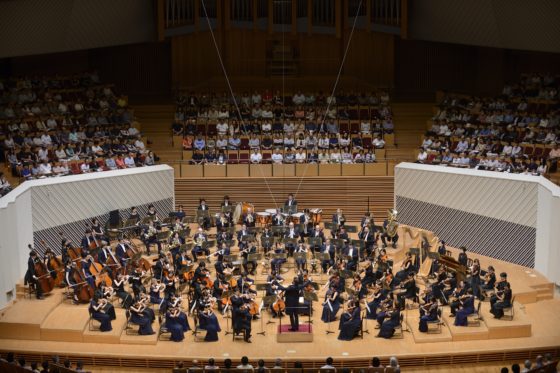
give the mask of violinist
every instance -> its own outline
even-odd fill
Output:
[[[113,288],[109,286],[107,286],[102,282],[100,282],[98,287],[94,293],[94,297],[93,298],[97,297],[104,305],[103,309],[105,313],[106,313],[111,317],[111,321],[116,319],[116,315],[114,307],[110,300],[113,295],[115,295],[115,292]]]
[[[92,318],[100,322],[99,330],[102,332],[107,332],[112,330],[111,321],[116,318],[114,308],[107,308],[110,304],[106,299],[98,297],[93,297],[90,302],[89,308],[89,312]],[[112,315],[108,310],[108,309],[112,310]]]
[[[376,283],[369,284],[368,294],[366,298],[366,319],[377,319],[377,310],[380,306],[382,301],[385,300],[385,296],[382,291],[381,283],[380,282]]]
[[[186,331],[180,320],[180,316],[181,312],[179,308],[168,308],[165,314],[165,324],[164,322],[165,327],[171,334],[170,340],[175,342],[179,342],[183,341],[184,337],[184,332]]]
[[[338,311],[339,311],[341,299],[339,294],[334,284],[331,284],[325,294],[325,300],[323,303],[323,308],[321,318],[322,321],[326,323],[331,322],[336,320]]]
[[[493,291],[494,287],[496,283],[496,277],[495,270],[493,266],[489,266],[487,270],[487,273],[484,275],[484,279],[481,288],[483,292],[481,295],[481,300],[482,300],[487,296],[487,292],[492,291]]]
[[[358,333],[360,329],[361,325],[361,311],[358,302],[354,301],[350,301],[347,307],[347,311],[341,315],[339,326],[340,334],[339,332],[338,340],[351,341]]]
[[[207,256],[211,254],[209,250],[206,246],[208,240],[207,236],[204,232],[202,227],[199,227],[197,233],[195,233],[193,237],[194,245],[191,251],[191,254],[194,261],[197,261],[197,255],[200,255],[202,253]]]
[[[256,218],[257,218],[255,214],[252,210],[253,209],[249,207],[247,210],[247,213],[243,216],[242,220],[245,226],[248,227],[255,227],[256,222]]]
[[[39,283],[39,279],[35,272],[35,265],[40,262],[37,252],[35,250],[31,250],[28,260],[28,266],[27,271],[25,275],[25,279],[24,284],[28,284],[35,289],[36,297],[38,299],[44,299],[43,293],[41,287]]]
[[[142,241],[145,245],[147,254],[150,255],[151,251],[150,249],[151,245],[157,245],[159,253],[161,250],[161,244],[158,242],[157,237],[157,230],[154,224],[154,221],[150,221],[147,226],[143,229],[142,237]]]
[[[379,334],[376,336],[388,339],[394,335],[395,327],[399,325],[401,321],[401,314],[398,302],[394,300],[385,313],[383,320],[380,326]],[[388,299],[393,298],[391,293],[391,295]]]
[[[202,311],[198,313],[199,321],[199,327],[207,332],[205,336],[204,341],[209,342],[218,341],[218,334],[221,330],[218,319],[210,307],[207,307]],[[245,335],[249,335],[249,338],[245,338],[247,342],[250,343],[250,327],[249,332]]]
[[[468,315],[472,314],[475,310],[474,305],[474,299],[473,292],[471,288],[469,288],[464,296],[459,299],[459,306],[455,313],[455,317],[454,326],[468,326]]]
[[[155,334],[151,326],[152,322],[151,318],[147,312],[148,308],[144,302],[138,299],[129,309],[130,313],[130,320],[135,324],[139,325],[138,334],[141,335],[151,335]]]
[[[353,284],[355,295],[356,300],[359,301],[363,299],[367,294],[367,288],[363,285],[359,277],[354,280]]]
[[[372,261],[370,260],[366,260],[366,266],[360,271],[360,275],[364,274],[363,275],[362,279],[361,277],[362,284],[366,287],[370,284],[374,283],[376,280],[376,275],[374,271],[374,266]]]
[[[237,289],[235,293],[231,298],[232,306],[232,316],[233,330],[234,334],[238,334],[244,331],[245,333],[245,342],[251,343],[251,326],[252,316],[249,311],[248,306],[244,301],[240,295]]]
[[[435,297],[431,296],[429,299],[428,303],[427,303],[420,307],[420,312],[419,331],[424,333],[428,332],[428,322],[438,320],[438,303]]]
[[[459,307],[461,303],[460,304],[460,300],[466,293],[466,287],[463,281],[459,281],[461,282],[458,282],[455,288],[447,299],[448,299],[450,307],[451,312],[450,317],[455,317],[456,311]]]
[[[496,293],[497,300],[492,304],[490,312],[494,315],[494,318],[499,319],[504,316],[504,309],[512,307],[512,291],[510,287],[509,283],[506,282],[503,286],[501,291]]]
[[[167,299],[167,305],[166,309],[176,309],[180,312],[177,312],[177,319],[184,331],[191,330],[186,313],[182,311],[182,303],[183,301],[180,295],[172,294],[170,298]]]
[[[159,281],[155,278],[152,278],[150,288],[149,294],[150,298],[150,303],[155,305],[156,304],[160,306],[161,306],[163,302],[163,298],[161,297],[161,293],[166,289],[166,285]]]
[[[175,274],[173,270],[167,270],[169,271],[164,271],[164,276],[162,282],[165,288],[164,287],[165,298],[167,299],[169,298],[176,293],[176,285],[179,281]]]
[[[133,298],[125,289],[125,284],[129,281],[129,276],[119,273],[116,278],[113,282],[114,289],[117,295],[121,300],[122,307],[127,309],[131,306],[133,302]]]

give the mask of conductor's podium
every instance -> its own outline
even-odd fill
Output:
[[[277,329],[276,340],[279,343],[292,343],[313,342],[313,335],[312,324],[299,324],[299,331],[290,331],[290,324],[284,325],[279,325]]]

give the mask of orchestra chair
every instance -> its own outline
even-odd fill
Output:
[[[186,368],[173,368],[172,372],[175,373],[188,373],[188,369]]]
[[[467,316],[467,320],[468,326],[480,326],[480,322],[482,318],[480,314],[481,306],[481,302],[479,301],[477,306],[474,312]]]
[[[160,326],[158,331],[157,340],[168,341],[169,341],[171,337],[171,333],[169,329],[165,326],[165,315],[160,315],[159,314],[158,319]],[[162,338],[163,336],[167,336],[167,339]]]
[[[237,337],[238,338],[243,338],[243,340],[245,340],[246,330],[244,329],[239,330],[241,331],[236,331],[234,330],[232,334],[232,341],[235,341]]]
[[[503,308],[503,314],[504,312],[502,319],[506,319],[507,320],[512,321],[514,317],[514,306],[515,296],[513,296],[511,302],[511,306],[506,308]]]
[[[395,331],[393,335],[392,338],[397,338],[402,339],[404,338],[403,325],[402,327],[403,321],[403,314],[401,311],[399,321],[400,319],[399,326],[398,324],[395,328],[394,327]]]
[[[88,310],[89,314],[89,316],[88,327],[89,331],[100,331],[100,328],[101,322],[93,318],[93,316],[92,312]]]
[[[364,331],[368,332],[366,331],[368,330],[364,330],[364,325],[366,318],[366,314],[368,313],[364,310],[362,310],[360,315],[361,319],[360,323],[360,327],[358,331],[357,336],[361,339],[365,338],[364,337]]]
[[[205,332],[207,332],[199,327],[199,321],[198,314],[196,311],[193,315],[194,323],[194,327],[192,333],[194,337],[194,341],[197,342],[203,342],[205,337]]]
[[[135,331],[133,326],[136,325],[131,319],[131,314],[129,310],[127,309],[125,313],[126,317],[125,332],[126,335],[134,335],[138,334],[138,331]]]
[[[32,300],[34,293],[35,295],[36,291],[35,286],[40,286],[39,284],[38,284],[34,286],[30,283],[29,282],[26,288],[26,295],[28,295],[30,300],[31,298]]]
[[[444,323],[441,317],[442,313],[441,308],[438,308],[437,312],[437,316],[436,320],[431,321],[427,321],[427,328],[428,326],[427,333],[430,334],[441,334],[442,332],[442,326]]]

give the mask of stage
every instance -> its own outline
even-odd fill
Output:
[[[76,306],[63,302],[60,288],[44,300],[20,299],[0,313],[0,352],[15,351],[29,357],[58,355],[78,357],[88,365],[113,366],[132,366],[160,368],[171,367],[175,361],[205,360],[211,356],[219,360],[227,358],[237,359],[244,355],[254,358],[262,358],[268,361],[280,357],[287,361],[300,360],[308,366],[318,366],[326,356],[331,356],[349,366],[363,366],[374,355],[385,360],[394,355],[398,356],[401,366],[414,366],[522,359],[534,357],[536,353],[551,352],[557,356],[560,352],[560,299],[554,297],[554,285],[534,270],[470,253],[469,257],[480,258],[482,269],[492,263],[498,272],[507,272],[516,300],[514,321],[494,320],[489,312],[489,303],[482,302],[482,320],[479,326],[455,328],[449,315],[449,307],[444,307],[442,314],[445,322],[441,334],[427,334],[418,332],[418,309],[404,310],[403,338],[386,339],[376,338],[375,320],[364,321],[364,336],[348,342],[338,340],[338,321],[327,324],[320,320],[324,291],[318,291],[319,302],[314,302],[312,322],[312,343],[284,343],[277,341],[278,320],[263,311],[261,320],[254,320],[252,324],[252,343],[248,344],[225,333],[229,321],[217,314],[222,330],[218,342],[196,342],[191,332],[185,333],[185,340],[180,343],[157,339],[157,335],[147,336],[127,335],[124,329],[124,312],[117,307],[117,319],[113,323],[113,332],[103,333],[89,330],[87,309],[84,305]],[[389,256],[395,259],[395,268],[399,267],[405,251],[402,237],[398,248],[388,250]],[[267,278],[259,262],[258,274],[255,278],[258,284]],[[327,279],[327,275],[311,275],[321,286]],[[293,273],[291,269],[282,276],[289,281]],[[288,316],[283,316],[282,326],[289,324]],[[307,316],[302,316],[299,323],[307,323]],[[153,326],[156,332],[159,328],[156,321]],[[408,248],[411,243],[409,239],[404,241]],[[193,327],[193,319],[189,316],[189,324]],[[457,250],[450,248],[456,258]],[[263,294],[259,291],[258,302]],[[327,334],[328,329],[335,333]],[[263,331],[265,335],[256,334]]]

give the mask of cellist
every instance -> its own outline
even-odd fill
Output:
[[[43,293],[40,285],[38,281],[38,278],[35,273],[35,264],[41,262],[35,250],[32,250],[29,255],[28,262],[28,268],[25,277],[24,283],[30,286],[35,288],[36,296],[37,299],[44,299]]]

